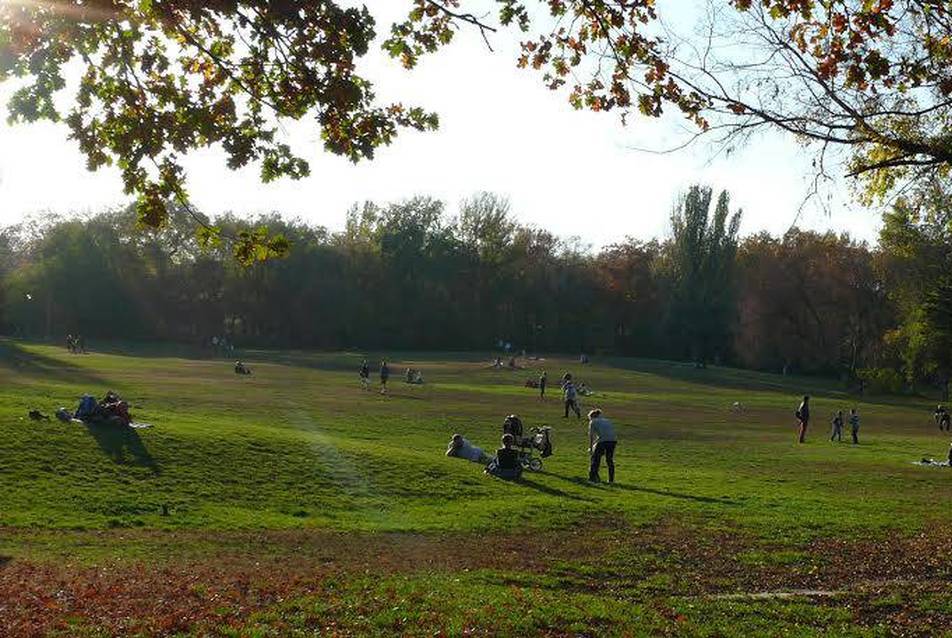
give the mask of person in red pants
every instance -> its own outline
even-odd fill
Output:
[[[808,426],[810,416],[809,401],[810,397],[806,394],[795,414],[799,422],[799,443],[805,443],[805,436]]]

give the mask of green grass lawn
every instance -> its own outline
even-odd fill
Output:
[[[653,361],[610,359],[584,366],[558,358],[541,362],[553,380],[570,370],[597,391],[582,407],[601,407],[619,430],[617,485],[588,485],[585,420],[563,419],[556,387],[544,402],[522,383],[537,370],[494,370],[474,355],[388,354],[395,372],[389,397],[361,390],[356,375],[360,353],[243,352],[255,375],[236,377],[228,361],[188,357],[186,350],[110,348],[107,353],[73,357],[60,348],[0,340],[0,556],[0,583],[23,577],[25,565],[84,578],[95,568],[188,570],[189,565],[238,564],[217,582],[247,568],[250,580],[271,581],[244,561],[295,562],[297,585],[235,613],[225,602],[185,623],[157,624],[161,614],[133,613],[127,625],[66,605],[62,620],[22,632],[259,635],[527,635],[762,635],[935,633],[952,614],[947,586],[916,593],[898,581],[881,548],[899,542],[895,563],[909,566],[917,586],[950,576],[947,533],[952,516],[952,470],[916,466],[921,457],[945,458],[950,441],[935,428],[927,400],[873,397],[861,402],[820,381]],[[487,478],[478,465],[443,456],[450,435],[457,431],[488,450],[498,446],[503,416],[517,412],[527,426],[552,425],[556,452],[542,470],[515,484]],[[83,393],[100,395],[113,388],[130,401],[135,417],[154,426],[133,432],[27,419],[29,409],[73,408]],[[828,441],[830,412],[856,405],[862,418],[859,446]],[[553,545],[548,559],[494,558],[502,538],[515,539],[530,552],[537,537]],[[804,391],[814,395],[812,430],[805,445],[795,443],[794,409]],[[823,585],[824,594],[760,599],[718,597],[811,584]],[[409,365],[423,369],[427,385],[407,386],[398,372]],[[936,536],[946,541],[937,556],[909,540]],[[840,555],[865,565],[861,578],[850,578]],[[872,595],[867,590],[881,572],[894,584]],[[0,622],[28,608],[0,602]],[[426,558],[448,543],[444,560]],[[729,410],[735,400],[746,406],[742,415]],[[455,546],[469,547],[467,556],[454,557]],[[395,564],[401,550],[412,558]],[[327,554],[331,545],[348,557]]]

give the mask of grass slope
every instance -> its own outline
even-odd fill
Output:
[[[937,432],[925,401],[894,399],[859,402],[816,381],[716,368],[698,370],[675,363],[614,359],[583,367],[566,359],[541,362],[552,380],[571,370],[597,391],[584,407],[601,406],[619,429],[618,485],[588,486],[585,422],[563,418],[555,389],[544,402],[522,384],[534,371],[494,370],[471,355],[389,354],[396,372],[409,365],[423,369],[428,385],[414,388],[392,378],[390,397],[362,391],[356,381],[359,354],[247,352],[254,376],[236,377],[227,362],[116,347],[108,353],[74,357],[53,347],[0,340],[0,555],[40,563],[60,558],[93,565],[114,560],[174,562],[218,552],[241,530],[341,531],[358,539],[381,533],[422,534],[429,538],[519,533],[564,533],[597,520],[639,530],[668,520],[712,538],[726,532],[749,540],[738,552],[737,572],[752,564],[794,571],[810,561],[809,546],[822,540],[904,537],[950,524],[952,471],[913,465],[921,456],[944,457],[950,443]],[[344,620],[331,634],[412,633],[439,627],[451,634],[463,632],[470,619],[461,609],[495,604],[513,588],[508,580],[447,568],[365,581],[348,577],[335,586],[337,604],[318,608],[306,598],[292,607],[264,608],[237,631],[267,633],[279,623],[305,635],[315,619],[339,614]],[[876,636],[876,626],[846,630],[851,617],[831,606],[794,601],[707,600],[690,607],[645,608],[637,614],[640,633],[651,634],[674,617],[686,634],[761,633],[754,618],[776,616],[791,626]],[[603,627],[596,635],[631,632],[632,605],[646,605],[645,592],[594,601],[588,593],[532,581],[522,586],[539,593],[537,617],[522,620],[514,608],[483,627],[493,634],[577,634],[582,626]],[[460,432],[488,450],[497,445],[504,414],[519,413],[527,426],[553,425],[556,455],[519,484],[484,477],[477,465],[442,456],[450,433]],[[152,429],[125,431],[27,420],[27,410],[74,406],[82,393],[101,394],[112,388],[131,401],[136,419],[154,424]],[[862,415],[861,445],[829,442],[829,413],[855,405]],[[806,445],[795,444],[794,407],[805,390],[814,395],[814,424]],[[406,614],[359,603],[366,597],[417,601]],[[659,540],[657,569],[636,579],[660,579],[659,592],[664,595],[669,553]],[[268,554],[273,548],[244,546],[227,552]],[[939,615],[952,612],[942,596],[934,603]],[[577,575],[593,568],[590,559],[572,567]],[[747,406],[743,415],[729,412],[734,400]],[[363,620],[345,621],[353,604]],[[625,570],[622,555],[609,569]]]

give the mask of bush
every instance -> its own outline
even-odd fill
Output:
[[[857,370],[857,376],[864,386],[866,391],[876,394],[900,394],[904,392],[906,388],[905,378],[901,373],[894,369],[888,368],[869,368]]]

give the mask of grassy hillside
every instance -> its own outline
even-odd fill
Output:
[[[586,625],[603,627],[591,635],[656,630],[672,620],[649,600],[697,594],[669,571],[697,572],[722,594],[759,588],[741,575],[746,571],[807,576],[849,567],[812,551],[824,543],[853,542],[836,550],[867,566],[869,578],[883,569],[874,562],[877,544],[922,537],[951,523],[952,470],[914,465],[923,456],[944,458],[950,441],[937,432],[925,401],[891,399],[859,401],[811,380],[649,361],[607,360],[584,366],[565,360],[540,361],[553,380],[570,370],[596,390],[583,407],[600,406],[619,428],[618,481],[614,486],[588,484],[585,421],[563,419],[556,388],[544,402],[522,384],[536,370],[495,370],[472,356],[386,353],[395,372],[389,397],[361,390],[355,374],[361,355],[257,352],[243,354],[255,375],[236,377],[227,361],[116,348],[108,354],[73,356],[58,348],[1,341],[0,363],[0,554],[10,559],[0,576],[12,585],[24,565],[49,567],[64,558],[77,575],[104,564],[161,565],[175,572],[191,561],[294,558],[311,589],[327,587],[325,566],[346,562],[359,571],[404,551],[419,558],[365,582],[349,575],[335,582],[339,607],[315,607],[306,596],[294,609],[261,604],[256,615],[216,629],[267,633],[284,624],[303,635],[327,617],[342,617],[337,633],[465,631],[469,623],[493,633],[577,633]],[[460,432],[488,450],[498,445],[502,418],[517,412],[528,426],[547,424],[555,429],[555,454],[541,471],[516,484],[486,478],[479,466],[442,455],[451,433]],[[758,633],[753,618],[779,604],[779,625],[815,627],[848,629],[855,615],[793,599],[757,601],[706,599],[673,614],[685,630],[722,635],[716,628]],[[129,400],[136,418],[153,428],[122,431],[26,419],[29,409],[73,408],[82,393],[99,395],[112,388]],[[550,539],[551,560],[479,563],[500,546],[479,544],[504,535]],[[518,610],[466,620],[462,610],[508,596],[513,587],[537,593],[538,615],[520,624]],[[829,413],[857,405],[862,416],[861,445],[829,442]],[[805,390],[814,395],[814,424],[806,445],[795,444],[794,408]],[[949,574],[945,555],[919,556],[920,548],[902,546],[896,565],[930,559],[930,574]],[[605,583],[609,573],[628,574],[610,596],[596,595],[577,582]],[[442,543],[469,548],[466,561],[427,559]],[[592,554],[589,542],[559,553],[581,529],[613,551]],[[409,365],[422,369],[429,383],[420,387],[404,385],[399,371]],[[378,601],[392,595],[417,601],[404,616]],[[948,596],[923,613],[931,621],[952,615]],[[735,562],[722,573],[713,568],[722,550]],[[79,627],[109,627],[110,619],[87,620]],[[202,624],[197,619],[168,630],[193,631]],[[634,626],[631,605],[647,606]],[[728,409],[735,400],[746,406],[742,415]],[[360,609],[347,625],[348,604]],[[281,599],[307,592],[291,588]],[[121,632],[143,630],[134,622]]]

